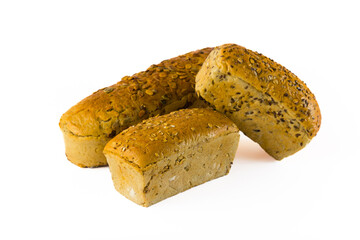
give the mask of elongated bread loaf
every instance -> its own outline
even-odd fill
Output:
[[[138,204],[147,207],[164,199],[186,190],[192,187],[221,176],[226,175],[229,171],[237,149],[239,138],[239,131],[235,124],[224,115],[211,109],[199,109],[195,108],[176,111],[169,114],[151,118],[125,130],[118,135],[105,146],[104,152],[108,162],[115,188],[124,196]]]
[[[99,90],[81,101],[66,112],[61,118],[59,124],[64,136],[65,144],[65,151],[68,159],[75,164],[81,167],[93,167],[102,166],[107,164],[103,151],[105,144],[112,138],[125,129],[150,117],[161,114],[165,114],[181,108],[185,108],[198,101],[194,89],[195,77],[205,59],[213,48],[206,48],[204,49],[192,52],[164,61],[159,64],[151,66],[145,71],[136,74],[131,77],[127,76],[116,84]]]
[[[196,92],[217,110],[225,114],[236,123],[240,130],[256,142],[270,155],[279,160],[301,150],[317,134],[321,121],[320,109],[314,96],[304,82],[284,67],[263,55],[234,44],[225,44],[214,49],[204,63],[196,78]]]

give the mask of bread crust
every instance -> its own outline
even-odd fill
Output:
[[[321,122],[321,115],[319,107],[314,95],[305,84],[299,78],[284,67],[263,55],[234,44],[225,44],[214,49],[204,63],[196,78],[196,92],[218,110],[224,113],[238,125],[239,129],[259,144],[271,155],[277,159],[281,159],[303,148],[318,132]],[[272,139],[277,141],[271,143]]]
[[[239,132],[238,128],[231,120],[224,115],[211,109],[194,108],[192,109],[184,109],[172,112],[168,114],[148,119],[123,131],[106,144],[104,151],[106,153],[115,153],[127,159],[132,159],[131,162],[140,168],[144,169],[159,160],[159,155],[169,155],[177,146],[185,141],[191,141],[196,142],[197,138],[204,137],[210,138],[214,136],[219,136]]]
[[[145,71],[137,73],[130,77],[126,76],[119,82],[111,86],[99,90],[81,101],[62,115],[59,125],[64,135],[65,140],[70,137],[79,137],[78,149],[73,149],[66,148],[66,155],[73,156],[68,159],[80,166],[87,167],[97,167],[91,163],[98,162],[103,162],[104,156],[92,154],[86,154],[88,158],[81,158],[79,154],[70,153],[69,151],[78,151],[82,152],[90,150],[83,138],[85,137],[93,142],[99,140],[99,146],[108,141],[122,131],[130,126],[138,123],[145,119],[153,116],[165,114],[179,109],[188,107],[198,99],[194,91],[195,77],[203,62],[213,48],[205,48],[200,50],[194,51],[162,62],[156,65],[152,65]],[[90,156],[98,156],[99,159],[89,159]]]
[[[67,159],[76,165],[80,167],[95,167],[106,166],[107,162],[105,157],[102,151],[108,141],[101,138],[87,137],[83,137],[75,136],[69,133],[64,133],[64,139]],[[86,159],[86,161],[83,160]]]
[[[115,188],[126,197],[136,203],[147,207],[166,198],[205,182],[227,174],[231,167],[236,151],[239,139],[239,131],[235,124],[224,115],[211,109],[199,109],[195,108],[179,110],[162,116],[153,117],[125,130],[108,142],[104,149],[105,156],[107,157]]]

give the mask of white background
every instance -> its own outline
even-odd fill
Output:
[[[2,0],[0,4],[0,102],[1,106],[0,227],[0,239],[196,239],[360,239],[360,212],[359,101],[359,71],[360,65],[359,8],[354,1],[193,1],[37,1]],[[318,134],[305,149],[279,162],[270,158],[254,143],[242,136],[236,159],[229,175],[194,188],[148,208],[141,207],[129,201],[114,190],[108,168],[82,169],[66,161],[62,136],[58,124],[61,114],[77,102],[98,89],[113,84],[125,76],[144,70],[152,64],[203,47],[220,45],[226,43],[235,43],[264,54],[285,66],[301,78],[316,95],[322,114],[322,125]]]

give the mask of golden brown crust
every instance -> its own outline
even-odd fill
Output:
[[[106,164],[106,160],[102,152],[105,143],[126,128],[152,116],[164,114],[173,111],[190,106],[199,106],[200,101],[197,97],[194,90],[195,76],[199,70],[203,62],[213,48],[206,48],[198,51],[191,52],[181,56],[164,61],[159,64],[150,66],[146,71],[135,74],[131,77],[127,76],[116,84],[99,90],[81,101],[70,109],[61,117],[59,125],[63,132],[64,136],[66,149],[65,150],[69,160],[79,166],[86,167],[94,167]],[[100,154],[97,150],[101,147]],[[70,138],[71,142],[67,142]]]
[[[315,136],[320,128],[321,120],[321,115],[319,107],[314,95],[309,89],[304,82],[300,80],[297,76],[281,65],[269,58],[259,53],[250,50],[235,44],[226,44],[215,48],[212,56],[216,56],[217,59],[214,61],[221,70],[231,75],[239,77],[260,92],[272,97],[276,102],[280,102],[290,111],[294,112],[294,116],[301,120],[302,124],[305,128],[310,138]]]
[[[262,55],[234,44],[226,44],[214,49],[209,55],[196,77],[196,92],[216,109],[225,114],[234,121],[242,132],[259,144],[267,152],[276,159],[282,159],[302,149],[316,134],[320,127],[321,117],[319,108],[314,96],[302,81],[283,66]]]
[[[206,48],[204,49],[192,52],[164,61],[159,64],[150,66],[146,71],[135,74],[131,77],[127,76],[116,84],[99,90],[81,101],[66,112],[60,119],[60,127],[65,132],[69,132],[76,136],[82,136],[109,139],[128,127],[137,123],[144,119],[160,114],[164,114],[187,106],[194,102],[197,98],[194,91],[195,77],[205,59],[213,48]]]
[[[104,151],[105,155],[114,154],[126,159],[143,170],[160,159],[159,156],[164,156],[171,155],[178,145],[187,141],[195,142],[201,138],[211,138],[214,136],[220,136],[238,132],[239,131],[235,124],[223,114],[210,109],[185,109],[173,112],[169,114],[148,119],[123,131],[109,142],[105,147]]]

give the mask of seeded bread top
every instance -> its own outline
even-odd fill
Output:
[[[270,97],[275,101],[280,103],[301,122],[310,138],[314,137],[318,131],[321,123],[321,116],[319,107],[314,95],[305,84],[295,75],[286,68],[261,54],[247,49],[241,46],[233,44],[225,44],[214,49],[208,57],[208,60],[204,63],[204,67],[211,67],[208,63],[211,58],[221,71],[233,76],[239,77],[244,81],[251,85],[257,90]]]
[[[108,142],[104,150],[104,154],[112,154],[120,157],[130,162],[143,169],[161,159],[165,156],[173,154],[177,151],[179,144],[195,144],[202,139],[208,139],[223,136],[232,133],[238,133],[239,131],[236,125],[224,115],[211,109],[201,109],[196,108],[192,109],[185,109],[173,112],[168,114],[147,119],[140,123],[125,130]]]
[[[194,89],[196,75],[212,48],[206,48],[201,50],[195,51],[164,61],[159,64],[150,66],[146,71],[140,72],[130,77],[126,76],[119,82],[111,86],[99,90],[81,101],[66,112],[60,119],[60,128],[65,132],[82,137],[98,137],[111,138],[126,128],[152,116],[163,114],[188,106],[197,99]]]

